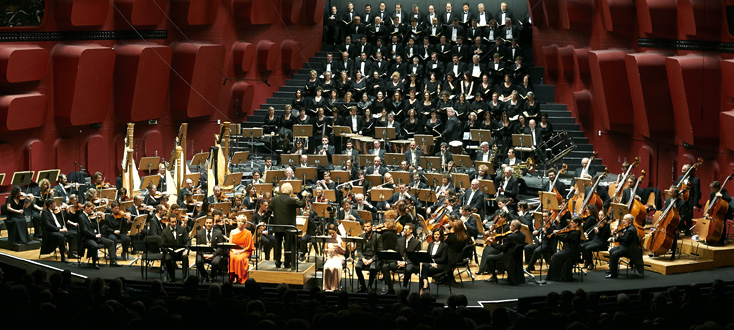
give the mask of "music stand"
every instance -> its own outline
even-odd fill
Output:
[[[364,194],[364,187],[362,186],[353,186],[352,189],[353,193],[356,194]]]
[[[386,163],[385,165],[392,166],[400,166],[401,162],[405,160],[405,158],[404,154],[398,153],[385,153],[385,157]]]
[[[325,219],[330,218],[331,216],[331,212],[327,209],[330,208],[330,204],[328,203],[313,202],[312,205],[314,212],[316,212],[317,216],[321,217]]]
[[[197,167],[197,171],[199,171],[201,167],[205,165],[209,156],[209,152],[202,152],[195,154],[192,158],[190,164],[190,166],[195,166]]]
[[[457,154],[453,154],[452,156],[454,163],[461,167],[471,167],[473,166],[470,155]]]
[[[496,195],[496,188],[493,180],[479,180],[479,188],[485,196],[492,195]]]
[[[406,255],[407,259],[413,263],[419,265],[419,271],[420,273],[420,268],[422,268],[424,263],[425,264],[429,264],[434,262],[432,257],[429,252],[418,251],[416,252],[410,251],[406,251]]]
[[[30,184],[35,172],[36,171],[19,171],[21,172],[16,172],[14,173],[11,181],[11,185],[26,186]]]
[[[290,183],[292,185],[294,194],[295,193],[301,193],[302,183],[300,180],[281,180],[279,184],[279,191],[281,191],[282,187],[282,185],[286,183]]]
[[[203,202],[206,196],[203,194],[194,194],[193,197],[196,202]]]
[[[350,173],[346,171],[340,171],[336,170],[330,172],[331,178],[331,180],[336,181],[337,185],[343,183],[341,182],[346,182],[350,181]]]
[[[128,200],[130,201],[126,201],[120,202],[120,209],[122,210],[126,210],[131,206],[132,206],[134,202],[133,200]]]
[[[512,134],[512,139],[514,148],[515,147],[523,147],[528,148],[532,146],[532,136],[529,134]]]
[[[432,135],[428,135],[416,134],[414,136],[415,143],[420,146],[421,150],[423,150],[423,152],[427,154],[431,154],[432,150],[428,150],[434,146],[434,138]]]
[[[300,163],[300,159],[301,155],[295,154],[281,154],[281,164],[283,165],[292,166],[296,166]]]
[[[139,215],[134,218],[131,223],[131,227],[130,231],[128,235],[133,236],[139,234],[145,226],[145,222],[147,218],[147,215]]]
[[[345,230],[346,235],[341,235],[343,236],[352,237],[357,236],[363,233],[363,230],[361,224],[357,221],[345,220],[341,220],[340,222],[340,226],[343,226],[344,232]]]
[[[376,156],[371,154],[359,154],[358,157],[359,157],[358,160],[359,166],[363,166],[362,167],[373,165],[373,161]]]
[[[255,168],[254,167],[254,160],[259,158],[257,155],[257,149],[255,146],[255,138],[259,138],[258,139],[262,138],[263,134],[263,128],[261,127],[258,127],[254,128],[243,128],[242,131],[242,135],[244,138],[248,138],[250,139],[251,149],[254,150],[255,155],[252,160],[251,167]]]
[[[264,177],[264,181],[272,184],[274,183],[278,183],[281,179],[286,177],[285,172],[285,170],[270,170],[265,173]]]
[[[592,185],[592,179],[582,178],[575,178],[575,182],[576,190],[577,193],[585,194],[586,188]]]
[[[496,175],[496,172],[492,163],[490,162],[476,161],[474,165],[476,169],[477,168],[481,165],[484,165],[488,167],[487,175],[488,174],[493,176]]]
[[[143,157],[141,158],[138,166],[138,170],[141,170],[148,171],[148,175],[150,175],[152,170],[158,170],[158,167],[160,163],[160,157],[154,156],[152,157]]]
[[[193,183],[193,187],[195,187],[199,185],[199,181],[201,176],[201,173],[190,173],[184,175],[184,183],[187,179],[191,179]]]
[[[160,175],[154,174],[156,175],[149,175],[144,177],[141,181],[141,186],[140,184],[139,190],[145,190],[151,185],[155,186],[157,187],[159,183],[160,179]]]
[[[397,182],[399,184],[404,184],[408,185],[410,182],[410,173],[405,171],[390,171],[392,172],[388,172],[392,175],[393,179],[393,182]]]
[[[481,145],[481,142],[490,142],[492,138],[491,131],[492,130],[471,129],[470,132],[471,136],[471,140],[474,141],[479,142]]]
[[[535,223],[536,224],[537,224],[536,229],[539,229],[543,224],[543,214],[544,213],[535,211],[533,213],[532,212]]]
[[[329,200],[332,201],[337,202],[341,202],[336,200],[336,191],[334,190],[324,190],[323,192],[325,197]]]
[[[48,170],[38,171],[36,182],[37,183],[44,179],[48,179],[50,183],[56,182],[60,173],[60,169],[55,169],[53,170]]]
[[[301,234],[299,237],[303,236],[307,232],[309,223],[308,218],[307,216],[297,216],[296,219],[296,226],[298,230]]]
[[[441,161],[440,157],[436,157],[430,156],[432,157],[421,157],[420,161],[421,165],[425,170],[434,169],[440,168],[441,162]]]
[[[375,138],[388,141],[394,139],[395,139],[396,134],[395,129],[394,127],[375,127]]]
[[[226,175],[224,181],[222,185],[222,188],[231,186],[234,187],[241,184],[243,173],[241,172],[237,172],[239,173],[231,173]]]
[[[308,165],[313,166],[327,166],[329,163],[328,156],[326,155],[317,155],[313,154],[315,155],[308,155]]]
[[[559,206],[556,194],[552,192],[542,192],[540,198],[541,196],[542,209],[545,210],[559,210]]]
[[[294,138],[305,138],[312,137],[313,135],[313,126],[311,125],[294,125],[292,131],[294,135]]]
[[[264,194],[269,192],[272,196],[273,184],[271,183],[263,183],[259,184],[256,184],[252,185],[254,186],[256,190],[256,194],[259,196],[264,196]]]
[[[442,183],[443,175],[439,173],[425,173],[425,174],[427,181],[427,185],[432,187],[436,187],[442,185]]]
[[[333,154],[332,157],[332,162],[335,166],[336,165],[344,167],[346,163],[346,161],[352,158],[350,155],[338,154]]]
[[[361,211],[357,210],[357,212],[362,220],[365,221],[372,221],[372,213],[369,211],[363,210]]]
[[[315,181],[317,176],[317,168],[315,167],[299,167],[295,169],[295,171],[294,176],[298,178],[302,178],[303,183],[306,184],[306,180],[310,180]]]
[[[432,190],[428,189],[419,189],[419,190],[416,195],[417,195],[419,200],[421,201],[430,202],[434,203],[437,202],[436,194],[434,194]]]
[[[230,165],[234,165],[235,166],[240,165],[246,163],[247,160],[249,156],[250,151],[246,151],[242,152],[235,152],[231,158],[230,161]],[[254,168],[254,159],[258,157],[256,156],[252,159],[251,168]]]
[[[382,184],[383,178],[381,175],[377,174],[368,174],[370,175],[365,175],[365,180],[369,181],[372,187],[377,186]]]
[[[373,188],[371,192],[371,200],[375,202],[383,202],[385,201],[392,196],[393,192],[393,190],[392,189],[382,188]]]
[[[458,188],[469,188],[471,184],[471,182],[468,174],[457,173],[453,173],[452,176],[452,181],[454,186]]]
[[[377,254],[379,260],[388,262],[393,261],[403,261],[403,260],[402,256],[398,252],[390,250],[386,250],[384,251],[378,251]]]
[[[217,210],[221,210],[222,214],[226,215],[230,213],[232,204],[229,202],[221,202],[219,203],[214,203],[210,205],[210,211]]]
[[[620,221],[622,220],[623,216],[629,213],[629,209],[626,204],[616,203],[612,203],[610,204],[611,208],[611,217]]]
[[[111,189],[101,189],[100,194],[100,198],[105,199],[105,198],[111,201],[112,201],[116,200],[117,192],[117,190],[113,188],[109,188]]]

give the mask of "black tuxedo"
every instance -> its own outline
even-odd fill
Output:
[[[532,135],[533,136],[532,141],[533,146],[537,148],[538,147],[542,144],[543,144],[543,137],[541,132],[541,128],[537,125],[532,133],[530,127],[526,127],[524,130],[524,134]]]
[[[373,71],[372,67],[372,63],[373,62],[368,59],[363,61],[362,60],[358,58],[355,62],[354,66],[354,70],[355,75],[357,70],[358,71],[362,72],[364,78],[365,77],[370,76]],[[363,65],[364,63],[364,67],[363,69]]]
[[[458,119],[454,116],[449,118],[448,117],[446,124],[442,133],[442,137],[445,142],[455,141],[460,140],[461,134],[461,130],[459,126]]]
[[[494,84],[498,84],[503,81],[503,77],[506,72],[506,63],[502,61],[495,63],[493,61],[488,64],[487,68],[489,75],[490,79],[490,83]]]
[[[419,56],[421,50],[418,45],[415,45],[411,46],[407,44],[403,47],[403,50],[401,54],[403,59],[403,63],[406,63],[406,66],[408,62],[412,64],[412,58],[416,56]]]
[[[565,184],[561,181],[557,180],[555,185],[554,186],[560,195],[565,198],[566,194],[566,188]],[[551,182],[547,179],[544,179],[544,183],[543,183],[541,191],[547,192],[549,191]]]
[[[482,213],[485,198],[483,193],[478,189],[472,196],[472,191],[469,187],[464,193],[461,199],[461,206],[467,205],[471,207],[473,211],[472,212]]]
[[[442,25],[447,26],[453,25],[452,24],[454,16],[455,17],[457,17],[455,12],[453,10],[450,12],[444,11],[439,17],[439,21]]]
[[[175,251],[184,246],[188,247],[189,243],[189,238],[185,227],[181,226],[176,226],[173,230],[169,225],[163,230],[162,237],[162,246],[176,246]],[[168,249],[164,249],[164,261],[170,280],[175,282],[175,271],[176,267],[175,262],[180,260],[182,263],[182,275],[184,279],[187,277],[188,271],[188,255],[183,254],[188,252],[186,250],[178,252],[172,251]]]
[[[503,18],[503,12],[500,10],[497,11],[494,17],[495,17],[497,21],[499,26],[504,26],[505,24],[505,18],[509,18],[514,20],[514,17],[512,13],[509,9],[506,9],[504,13],[505,15]],[[513,26],[514,24],[515,23],[513,21]]]
[[[404,24],[408,24],[407,17],[408,17],[408,13],[405,11],[400,10],[402,11],[398,12],[396,11],[391,13],[389,22],[392,24],[392,18],[397,17],[399,18],[399,24],[406,25]]]
[[[376,71],[378,72],[380,76],[386,76],[390,66],[388,61],[384,60],[378,61],[373,61],[372,66],[372,72]],[[369,76],[372,77],[372,75]],[[384,85],[383,88],[384,90]]]
[[[418,273],[419,268],[419,264],[413,264],[408,258],[406,252],[418,252],[421,248],[421,242],[412,235],[408,241],[405,237],[399,237],[397,240],[397,252],[402,256],[404,261],[406,261],[403,280],[403,286],[407,286],[413,273]],[[398,269],[397,261],[384,262],[382,268],[383,277],[385,280],[386,285],[391,292],[393,290],[392,277],[390,276],[390,272]]]
[[[375,149],[369,149],[368,153],[367,154],[375,156],[379,156],[381,158],[381,162],[384,163],[384,158],[385,150],[380,148],[376,155]]]
[[[81,212],[79,219],[79,233],[80,239],[83,245],[88,250],[87,255],[92,257],[92,259],[96,264],[98,261],[98,257],[97,252],[100,246],[107,248],[108,254],[108,260],[116,260],[116,250],[112,241],[106,238],[96,236],[102,234],[97,222],[89,219],[89,217],[85,212]]]
[[[64,221],[62,218],[61,214],[55,215],[50,209],[46,209],[41,212],[42,224],[43,229],[42,230],[43,237],[40,254],[46,254],[52,252],[58,247],[63,259],[65,258],[66,250],[66,244],[68,241],[70,247],[77,245],[72,242],[76,240],[77,232],[73,231],[62,232],[60,231],[64,226]],[[73,248],[68,249],[73,251]]]
[[[439,160],[439,164],[436,164],[440,166],[442,163],[446,165],[450,162],[453,161],[452,153],[448,151],[445,152],[445,154],[442,154],[442,152],[440,150],[433,156],[441,158]]]
[[[426,78],[430,78],[430,74],[433,72],[437,73],[437,79],[439,80],[444,76],[445,72],[445,67],[443,63],[437,60],[435,61],[430,61],[426,63],[425,67],[426,73],[425,71],[425,76]]]
[[[337,72],[347,71],[347,75],[351,77],[354,73],[355,67],[354,61],[350,58],[349,58],[345,60],[342,58],[339,62],[336,73]],[[351,53],[350,56],[351,57]]]
[[[414,65],[412,64],[407,67],[407,74],[415,74],[419,82],[421,78],[422,80],[425,70],[422,64]]]
[[[336,217],[335,221],[347,220],[352,221],[358,221],[361,225],[363,221],[356,210],[357,209],[351,208],[348,214],[349,215],[353,216],[356,220],[347,219],[349,218],[348,217],[344,209],[340,209],[337,214]],[[354,235],[349,235],[352,236]]]
[[[385,40],[388,33],[388,26],[385,24],[381,24],[378,26],[373,24],[369,28],[369,38],[370,43],[375,44],[377,39],[383,40],[384,41]]]
[[[459,61],[458,63],[454,63],[452,62],[447,64],[445,69],[446,73],[447,74],[451,73],[455,75],[457,79],[460,79],[465,71],[466,71],[466,63]],[[455,84],[458,86],[457,80],[455,80]]]
[[[450,271],[451,266],[448,259],[449,245],[445,241],[440,243],[436,242],[432,242],[428,244],[427,251],[431,256],[433,260],[437,267],[432,267],[430,263],[423,263],[420,276],[422,285],[422,280],[435,275],[442,272],[446,271]],[[434,247],[438,244],[437,248]]]
[[[616,239],[620,244],[616,247],[615,247],[610,250],[609,261],[609,268],[610,274],[615,276],[617,275],[619,259],[622,257],[628,257],[631,264],[635,265],[635,269],[641,274],[644,273],[644,268],[642,252],[640,245],[640,241],[635,225],[631,225],[620,234]]]
[[[448,42],[443,44],[439,43],[435,48],[435,49],[438,55],[438,59],[443,63],[446,63],[446,67],[450,64],[451,58],[452,45]]]
[[[216,250],[212,253],[197,253],[195,264],[200,276],[205,278],[209,276],[205,268],[205,263],[210,263],[213,271],[219,270],[223,269],[221,262],[227,250],[224,250],[217,248],[218,244],[226,242],[226,241],[222,232],[219,228],[212,227],[211,232],[208,232],[206,228],[203,228],[198,231],[196,235],[196,239],[197,245],[207,245],[211,246]],[[212,258],[206,258],[205,255],[212,255]]]
[[[298,200],[292,197],[281,194],[272,198],[268,211],[272,213],[271,224],[280,225],[296,225],[296,213],[297,209],[306,206],[306,200]],[[281,265],[281,254],[284,242],[287,250],[294,250],[293,243],[294,236],[289,234],[287,236],[285,227],[273,227],[275,242],[275,248],[273,257],[278,267]],[[285,266],[290,267],[292,262],[295,262],[295,254],[287,252],[285,254]]]
[[[378,173],[375,173],[375,169],[374,166],[368,166],[365,171],[366,176],[367,175],[374,174],[378,174],[382,176],[384,176],[388,171],[386,167],[382,165],[378,168]]]
[[[362,35],[366,35],[368,31],[364,24],[360,23],[361,24],[352,24],[352,25],[349,29],[349,34],[351,37],[353,41],[358,41],[360,40]],[[358,55],[358,51],[359,50],[355,51],[355,56]]]
[[[416,148],[415,150],[409,149],[404,153],[405,159],[408,164],[408,165],[412,165],[417,168],[420,164],[420,160],[423,155],[423,152],[419,149]],[[415,163],[413,160],[413,154],[415,154]]]
[[[456,26],[450,25],[444,29],[444,34],[446,37],[447,41],[456,42],[453,39],[454,30],[456,33],[456,38],[463,38],[465,35],[465,30],[463,26],[460,25]]]
[[[466,25],[470,25],[473,18],[475,18],[475,17],[474,13],[470,10],[466,12],[462,11],[458,12],[457,18],[458,17],[460,23]]]
[[[356,50],[354,51],[358,58],[360,54],[361,56],[361,53],[365,53],[368,57],[372,54],[372,47],[373,46],[368,43],[363,44],[358,42],[355,46]]]
[[[144,230],[145,235],[150,236],[161,236],[163,231],[163,225],[160,218],[154,213],[149,215],[148,216],[146,221],[147,223],[147,228],[148,229]]]
[[[364,239],[363,243],[357,245],[357,257],[358,261],[355,265],[355,271],[358,277],[360,289],[366,287],[362,272],[366,267],[369,271],[369,286],[371,286],[380,267],[376,253],[382,250],[382,242],[379,234],[375,232],[372,232],[368,237],[366,232],[358,235]],[[369,265],[365,265],[364,260],[373,260]]]
[[[516,25],[511,25],[513,26],[509,27],[503,25],[503,26],[499,27],[499,37],[503,38],[504,39],[509,40],[507,35],[508,29],[511,33],[513,39],[515,39],[519,40],[520,36],[520,31],[521,31],[520,27]]]
[[[513,176],[510,176],[509,180],[505,179],[504,175],[495,180],[495,186],[498,190],[503,187],[505,181],[507,180],[508,182],[505,188],[505,192],[498,192],[498,196],[503,196],[507,198],[512,198],[517,202],[517,196],[519,192],[519,180]]]

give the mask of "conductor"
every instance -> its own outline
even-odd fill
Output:
[[[305,206],[306,204],[305,200],[301,200],[291,197],[293,190],[291,183],[284,183],[281,187],[279,194],[271,199],[269,210],[273,216],[270,224],[279,225],[288,225],[296,227],[296,210]],[[274,226],[272,230],[275,236],[274,253],[273,257],[277,268],[281,268],[281,253],[284,241],[286,246],[285,261],[284,268],[291,268],[292,265],[295,266],[294,254],[291,250],[295,249],[293,239],[293,235],[287,234],[288,229],[286,227]]]

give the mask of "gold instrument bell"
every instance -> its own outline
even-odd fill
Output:
[[[521,178],[523,175],[523,170],[525,170],[529,173],[534,173],[535,171],[536,166],[535,161],[533,157],[528,157],[526,161],[515,165],[510,166],[513,172],[513,176],[517,178]]]

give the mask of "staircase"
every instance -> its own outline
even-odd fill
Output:
[[[562,130],[566,130],[578,148],[565,156],[561,161],[567,164],[569,173],[580,167],[582,158],[591,156],[593,148],[565,104],[554,103],[555,99],[555,86],[542,84],[543,67],[530,67],[528,70],[535,89],[536,98],[541,102],[540,110],[549,114],[549,120],[553,125],[554,131],[558,132]],[[263,126],[268,107],[273,106],[277,117],[282,115],[286,104],[290,104],[297,90],[304,87],[308,78],[311,68],[320,68],[326,57],[326,49],[318,52],[300,69],[271,97],[248,117],[246,122],[241,123],[243,128],[254,128]],[[231,152],[238,151],[251,150],[250,141],[239,136],[233,135],[230,148]],[[253,144],[258,150],[259,155],[274,153],[281,153],[284,151],[275,147],[266,149],[264,143],[258,141]],[[598,173],[604,170],[604,165],[599,157],[591,162],[591,168]],[[558,168],[561,164],[553,164]]]

